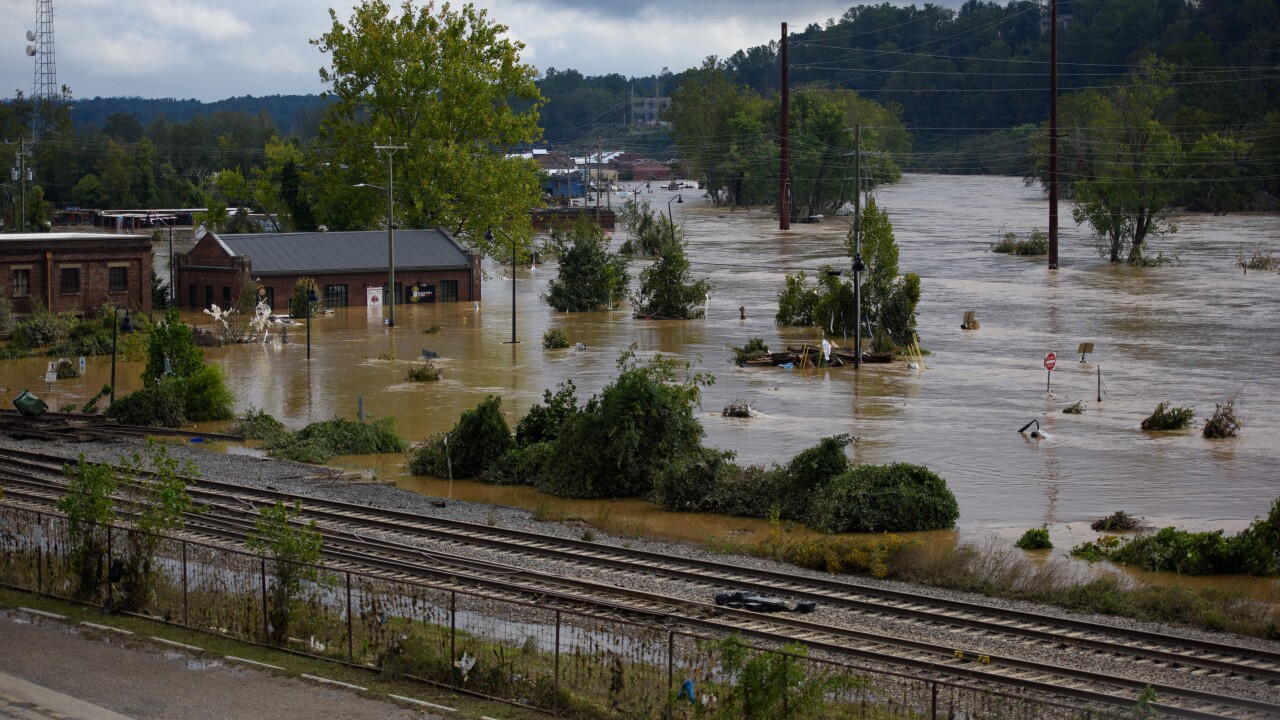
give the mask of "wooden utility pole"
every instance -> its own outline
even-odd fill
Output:
[[[788,67],[788,39],[787,22],[782,22],[781,28],[780,64],[781,68],[780,165],[779,230],[789,230],[789,216],[790,212],[789,191],[789,90]]]
[[[1057,85],[1057,0],[1051,0],[1051,44],[1050,103],[1049,141],[1049,245],[1048,256],[1049,270],[1057,269],[1059,265],[1058,256],[1058,170]]]
[[[860,369],[862,352],[861,347],[862,313],[860,291],[860,276],[862,261],[860,254],[860,239],[861,231],[860,227],[862,187],[861,172],[860,124],[855,124],[855,160],[854,177],[855,181],[854,216],[854,256],[851,262],[851,268],[854,280],[855,309],[854,362],[855,369]]]

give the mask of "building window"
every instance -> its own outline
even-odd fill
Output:
[[[61,293],[69,295],[79,294],[81,290],[80,277],[80,268],[61,268],[61,283],[60,281]]]
[[[206,308],[212,308],[214,304],[214,290],[212,286],[205,286],[205,304]]]
[[[13,294],[16,297],[24,297],[30,294],[30,269],[15,269],[12,276]]]
[[[109,292],[116,293],[129,291],[128,267],[110,267],[108,280],[109,288]]]
[[[326,285],[324,288],[324,295],[323,299],[325,307],[346,307],[348,304],[347,289],[347,285]]]
[[[268,307],[274,310],[275,307],[274,302],[274,287],[264,287],[265,293],[262,299]]]
[[[198,307],[198,284],[189,284],[188,290],[189,298],[189,306],[192,310]]]
[[[444,280],[439,283],[439,300],[442,302],[458,302],[458,297],[457,280]]]
[[[230,310],[233,307],[231,287],[225,285],[222,289],[222,297],[224,309]]]

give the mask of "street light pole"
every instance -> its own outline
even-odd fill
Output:
[[[517,324],[516,301],[516,274],[517,252],[516,238],[509,236],[507,237],[511,237],[512,245],[512,337],[509,344],[517,344]],[[492,225],[486,230],[485,239],[490,243],[495,242]]]
[[[384,302],[387,307],[387,327],[394,327],[395,285],[394,234],[393,165],[393,155],[395,151],[409,149],[404,145],[391,146],[389,137],[387,145],[374,145],[375,150],[386,152],[388,168],[388,182],[387,191],[388,209],[387,213],[388,235],[388,289],[384,296]]]
[[[307,356],[308,362],[311,358],[311,319],[314,311],[314,307],[318,299],[314,287],[308,289],[307,324]]]
[[[134,332],[134,328],[130,320],[128,308],[117,306],[113,308],[113,320],[112,324],[113,330],[112,357],[110,391],[110,403],[114,403],[116,386],[117,331],[123,332],[127,334]],[[117,324],[116,319],[120,310],[125,310],[126,315],[123,321]]]
[[[682,203],[682,195],[678,194],[675,198],[669,199],[668,204],[668,212],[670,232],[672,242],[675,243],[674,224],[671,209],[671,203],[673,202]]]

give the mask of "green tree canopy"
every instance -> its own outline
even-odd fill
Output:
[[[559,275],[549,282],[546,297],[548,303],[559,312],[591,311],[616,308],[626,297],[630,282],[627,258],[609,251],[609,240],[599,226],[584,217],[568,231],[561,229],[553,231],[551,241],[560,260]]]
[[[349,190],[357,182],[387,184],[387,160],[373,145],[405,146],[392,159],[398,224],[410,227],[444,227],[487,255],[495,251],[484,237],[489,226],[500,227],[507,236],[523,239],[532,234],[529,210],[540,198],[534,162],[506,156],[510,148],[535,142],[540,136],[537,108],[544,102],[534,82],[536,69],[519,61],[524,44],[505,38],[508,28],[489,19],[486,11],[471,4],[415,7],[412,0],[405,0],[397,17],[383,0],[364,0],[344,26],[331,8],[331,29],[311,42],[330,57],[330,65],[319,72],[336,101],[328,108],[320,133],[328,176],[320,185],[327,195],[319,204],[319,220],[333,228],[376,223],[387,205],[385,192]],[[517,113],[510,103],[520,102],[528,108]]]

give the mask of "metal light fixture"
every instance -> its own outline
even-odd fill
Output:
[[[136,330],[131,322],[128,308],[116,306],[113,310],[113,332],[110,392],[110,403],[114,403],[115,397],[116,381],[117,337],[118,331],[129,335]],[[124,310],[126,314],[123,320],[117,324],[116,320],[120,310]]]
[[[516,241],[514,237],[509,236],[512,243],[512,336],[509,344],[517,344],[517,325],[516,302],[516,270],[517,252]],[[484,236],[486,240],[491,243],[496,242],[493,226],[489,226]]]

